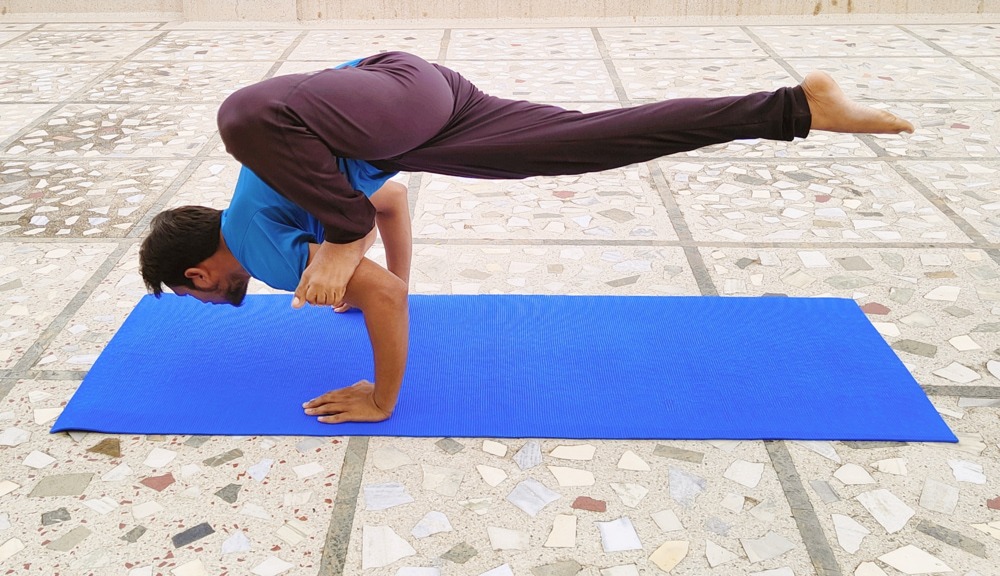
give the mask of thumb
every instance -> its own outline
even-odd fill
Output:
[[[300,309],[305,305],[306,301],[305,293],[306,293],[305,283],[301,280],[294,293],[291,305],[294,309]]]

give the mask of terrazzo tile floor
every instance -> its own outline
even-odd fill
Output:
[[[171,576],[288,574],[622,576],[669,574],[869,576],[936,573],[1000,575],[1000,36],[1000,24],[678,26],[594,26],[484,28],[280,26],[239,27],[172,22],[0,21],[0,574]],[[845,442],[713,442],[145,436],[47,433],[60,410],[145,289],[137,272],[137,246],[150,219],[162,208],[195,203],[225,207],[238,170],[219,144],[213,113],[228,92],[277,73],[308,70],[388,49],[404,49],[457,68],[490,92],[592,111],[672,97],[729,94],[795,83],[812,67],[832,71],[849,93],[913,119],[919,129],[911,136],[849,136],[818,133],[794,144],[744,140],[599,174],[497,183],[406,173],[414,221],[413,293],[661,294],[838,296],[856,299],[962,441],[958,445]]]

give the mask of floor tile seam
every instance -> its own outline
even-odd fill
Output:
[[[658,193],[662,204],[666,210],[669,223],[680,241],[691,239],[690,230],[682,212],[671,192],[668,184],[658,165],[653,161],[646,162],[654,187]],[[685,247],[683,251],[699,291],[704,295],[718,295],[718,290],[699,250]],[[632,103],[617,71],[615,63],[610,54],[598,27],[592,27],[591,32],[614,88],[616,94],[622,107],[630,107]]]
[[[330,522],[322,551],[318,576],[341,576],[344,572],[347,554],[350,548],[351,537],[354,533],[354,523],[364,471],[364,466],[369,446],[369,437],[351,436],[348,441],[338,483],[336,496],[330,518]]]
[[[108,60],[116,63],[72,93],[66,98],[61,100],[59,104],[50,109],[7,139],[0,141],[0,150],[6,149],[15,142],[42,126],[60,110],[64,108],[67,102],[78,98],[86,93],[120,69],[130,57],[147,48],[160,39],[164,33],[159,33],[125,57],[115,60]],[[97,62],[96,60],[87,60],[88,63]]]
[[[69,381],[82,380],[89,372],[89,370],[49,370],[29,368],[17,378],[24,378],[32,380],[45,381]]]
[[[168,31],[183,32],[282,31],[295,30],[325,32],[390,31],[435,30],[446,28],[458,31],[479,31],[518,30],[535,31],[561,29],[589,29],[595,26],[591,23],[572,23],[544,22],[539,24],[537,18],[523,18],[523,25],[462,25],[465,19],[458,18],[448,22],[438,19],[431,26],[415,28],[412,22],[400,23],[388,19],[369,22],[351,21],[351,26],[324,25],[321,21],[293,22],[268,28],[227,28],[224,21],[198,23],[207,25],[190,28],[169,28]],[[905,14],[892,15],[901,17],[884,22],[867,23],[844,20],[826,22],[822,21],[790,22],[775,24],[717,24],[709,22],[666,23],[662,22],[644,23],[640,21],[656,17],[638,17],[638,21],[598,25],[598,29],[653,29],[658,28],[675,29],[679,28],[698,29],[712,28],[739,29],[744,27],[757,28],[847,28],[854,29],[881,28],[897,26],[968,26],[977,27],[1000,24],[1000,13],[968,14],[969,20],[932,20],[907,18]],[[81,31],[106,32],[98,28],[84,28],[91,25],[122,24],[122,21],[55,22],[55,24],[78,24],[80,29],[66,30],[55,29],[45,30],[45,26],[53,22],[10,21],[17,24],[35,25],[34,31],[66,32]],[[142,24],[157,24],[161,26],[191,24],[191,21],[155,19],[134,22]],[[577,21],[600,22],[601,18],[572,18]],[[982,21],[983,16],[997,16],[998,20]],[[779,20],[783,15],[770,17]],[[854,15],[861,18],[866,15]],[[484,19],[472,19],[480,22]]]
[[[264,75],[261,80],[272,78],[278,71],[288,60],[289,56],[296,50],[308,33],[302,30],[289,44],[278,58],[274,60],[272,65]],[[242,60],[232,61],[233,62],[257,62],[254,60]]]
[[[613,246],[617,247],[680,248],[690,247],[712,249],[737,248],[770,249],[824,249],[828,250],[845,249],[857,250],[876,249],[919,250],[937,249],[948,250],[965,250],[974,249],[987,251],[1000,249],[1000,243],[950,242],[861,242],[809,241],[781,242],[755,241],[673,240],[633,240],[580,238],[576,239],[498,238],[421,238],[413,237],[413,245],[425,246],[501,245],[506,246]],[[29,245],[34,244],[119,244],[127,247],[139,242],[143,239],[137,236],[105,237],[84,237],[76,236],[54,237],[24,237],[8,236],[0,238],[0,245],[9,244]],[[412,199],[409,203],[411,212],[416,201]]]
[[[970,223],[956,212],[942,197],[936,194],[918,178],[907,170],[906,166],[891,164],[887,166],[892,170],[929,202],[951,222],[976,245],[992,246],[991,242]],[[1000,259],[996,262],[1000,265]]]
[[[121,236],[112,237],[92,236],[88,237],[87,236],[51,236],[47,237],[31,236],[20,237],[14,236],[6,236],[0,237],[0,245],[5,244],[31,245],[58,244],[91,244],[95,243],[104,244],[121,244],[130,245],[136,243],[137,239]]]
[[[1000,399],[1000,386],[976,386],[958,385],[954,386],[946,385],[927,385],[921,384],[920,386],[926,395],[938,397],[960,397],[969,398]]]
[[[509,239],[493,238],[415,238],[412,243],[416,246],[458,246],[467,245],[530,246],[603,246],[664,248],[668,247],[717,249],[725,248],[784,249],[846,249],[855,250],[878,249],[919,250],[937,249],[966,250],[972,249],[987,250],[997,250],[1000,244],[987,242],[977,243],[971,242],[846,242],[824,241],[808,242],[799,240],[792,242],[743,241],[677,240],[630,240],[608,239],[548,239],[514,238]]]
[[[172,200],[175,195],[203,164],[212,160],[209,156],[210,152],[214,150],[220,140],[219,134],[214,134],[205,144],[195,157],[191,158],[185,167],[171,183],[148,208],[140,218],[134,222],[132,227],[124,237],[130,239],[135,239],[145,232],[152,219]]]
[[[995,84],[1000,85],[1000,79],[976,65],[971,63],[964,57],[956,54],[940,46],[932,40],[923,37],[907,28],[906,25],[896,25],[897,28],[930,47],[941,52],[970,70],[986,78]],[[983,55],[979,55],[975,57],[983,57]]]
[[[668,215],[668,220],[678,239],[678,243],[682,249],[689,268],[701,295],[706,296],[718,296],[719,292],[699,247],[696,246],[686,218],[670,188],[665,176],[657,164],[652,161],[646,163],[650,173],[651,180]]]
[[[777,52],[777,51],[755,33],[751,31],[748,26],[740,26],[740,29],[755,43],[777,64],[788,74],[800,84],[804,77],[796,70],[782,57]]]
[[[619,104],[623,107],[630,107],[632,103],[619,76],[613,60],[610,56],[605,43],[598,29],[595,27],[590,30],[598,51],[599,56],[598,60],[603,63],[613,86]]]
[[[98,285],[111,273],[127,252],[127,247],[119,245],[109,254],[105,260],[89,277],[70,300],[45,328],[10,370],[8,376],[20,378],[29,373],[31,367],[35,365],[48,345],[50,345],[63,330],[71,319],[89,299]]]
[[[785,441],[765,441],[764,444],[798,530],[817,576],[843,576],[842,571],[829,540],[810,501]]]
[[[38,29],[38,25],[36,28],[22,31],[19,31],[22,33],[17,35],[6,41],[0,42],[0,49],[2,49],[9,44],[20,40]]]
[[[448,52],[450,48],[451,40],[451,28],[445,28],[442,32],[442,36],[438,48],[437,62],[444,65],[448,60]]]

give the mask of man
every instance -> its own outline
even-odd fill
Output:
[[[455,72],[409,54],[392,52],[352,62],[342,68],[272,78],[233,93],[219,108],[219,129],[228,151],[245,167],[226,213],[187,207],[156,216],[141,250],[142,273],[147,286],[158,296],[163,288],[207,302],[240,304],[251,275],[274,287],[294,291],[293,305],[355,306],[363,311],[374,354],[375,384],[363,382],[325,394],[304,404],[305,411],[325,422],[376,421],[388,418],[394,409],[405,368],[408,341],[407,286],[410,247],[409,214],[405,212],[406,227],[396,218],[406,211],[405,194],[386,181],[397,171],[422,171],[466,177],[505,178],[583,173],[613,168],[736,139],[761,138],[783,140],[805,137],[811,129],[851,133],[912,133],[912,124],[891,114],[850,101],[828,75],[814,71],[798,86],[737,97],[673,100],[630,108],[585,114],[527,102],[500,99],[484,94]],[[389,271],[363,257],[373,241],[375,224],[384,235]]]

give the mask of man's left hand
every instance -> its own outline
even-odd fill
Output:
[[[349,387],[331,391],[302,405],[306,414],[312,416],[320,416],[319,421],[325,423],[360,422],[376,422],[388,419],[392,414],[380,408],[374,400],[374,383],[362,380]]]

